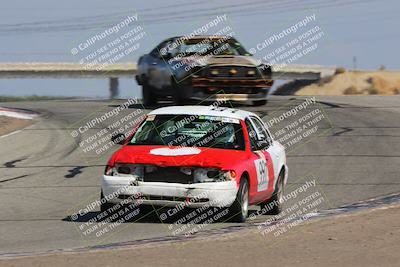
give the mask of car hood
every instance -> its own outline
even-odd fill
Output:
[[[251,56],[224,55],[226,56],[213,56],[209,57],[205,56],[204,57],[192,56],[182,58],[178,61],[182,61],[182,62],[191,66],[223,65],[236,66],[247,66],[252,67],[259,66],[260,64],[258,60]],[[176,61],[173,61],[174,65]]]
[[[155,165],[163,167],[174,166],[213,167],[228,170],[234,166],[237,163],[243,160],[247,155],[245,151],[231,150],[211,148],[185,148],[162,146],[146,146],[126,145],[114,154],[109,163],[109,164],[122,163]]]
[[[216,56],[208,58],[208,62],[207,60],[208,65],[228,65],[247,66],[257,66],[260,64],[259,63],[254,57],[250,56]]]

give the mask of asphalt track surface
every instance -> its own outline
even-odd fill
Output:
[[[0,103],[1,106],[29,109],[41,112],[42,116],[39,122],[15,134],[0,138],[0,254],[70,249],[130,241],[159,238],[172,235],[167,223],[161,223],[154,212],[143,220],[123,223],[107,235],[99,237],[83,235],[78,227],[97,214],[97,210],[91,212],[77,221],[71,221],[70,217],[73,213],[99,198],[101,176],[108,158],[116,147],[99,156],[92,153],[84,153],[77,145],[77,140],[71,136],[71,132],[83,123],[82,119],[111,110],[124,101],[44,101],[38,102]],[[399,168],[400,164],[400,96],[356,96],[354,97],[317,97],[320,106],[331,122],[321,128],[320,133],[288,153],[288,165],[290,169],[288,191],[300,184],[301,178],[311,176],[316,178],[319,191],[325,195],[325,201],[317,208],[322,209],[336,208],[343,205],[400,192]],[[292,97],[273,97],[265,107],[238,106],[238,108],[249,110],[265,116],[283,108],[287,110],[302,102],[302,98]],[[217,222],[210,225],[207,229],[226,229],[236,224],[225,222]],[[264,215],[255,219],[256,223],[264,221],[270,216]],[[127,110],[140,109],[140,105],[133,105]]]

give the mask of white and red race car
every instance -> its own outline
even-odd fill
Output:
[[[231,221],[242,222],[247,218],[249,205],[268,205],[270,213],[277,214],[282,210],[281,204],[288,174],[284,147],[274,139],[260,118],[253,113],[236,109],[207,106],[171,106],[157,109],[149,113],[144,120],[123,143],[122,148],[115,152],[107,164],[102,180],[102,198],[107,199],[102,201],[101,209],[104,211],[128,198],[132,201],[139,201],[143,204],[172,207],[184,203],[186,207],[196,208],[205,206],[214,207],[229,207]]]

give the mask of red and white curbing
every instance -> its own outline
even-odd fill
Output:
[[[21,119],[33,119],[38,116],[38,114],[34,112],[23,110],[0,107],[0,116],[4,116],[16,118]]]

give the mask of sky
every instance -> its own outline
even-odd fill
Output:
[[[138,26],[142,27],[146,35],[138,41],[138,48],[116,62],[136,62],[141,55],[150,51],[162,40],[172,36],[189,34],[209,23],[219,16],[226,14],[226,20],[211,28],[210,32],[228,27],[239,41],[248,49],[255,48],[255,56],[259,58],[265,57],[308,31],[317,29],[323,33],[309,53],[295,60],[294,64],[313,64],[331,66],[342,66],[350,69],[354,69],[354,58],[356,58],[356,68],[360,70],[375,70],[384,65],[387,70],[399,70],[400,17],[397,16],[400,9],[400,1],[392,0],[329,0],[260,0],[206,1],[184,0],[172,1],[80,0],[59,1],[49,0],[15,0],[3,2],[0,11],[0,62],[78,62],[115,38],[119,38],[125,33]],[[108,97],[108,79],[1,79],[0,84],[0,95],[44,95],[63,96]],[[138,14],[138,20],[131,23],[118,32],[112,34],[76,55],[71,54],[71,50],[92,37],[120,23],[128,17]],[[133,79],[120,79],[120,96],[124,98],[140,96],[140,88]],[[274,35],[278,35],[284,31],[286,35],[265,48],[258,50],[257,46]],[[303,26],[299,26],[299,22],[311,17],[315,18]],[[296,26],[298,31],[287,33],[287,29],[292,29]]]

